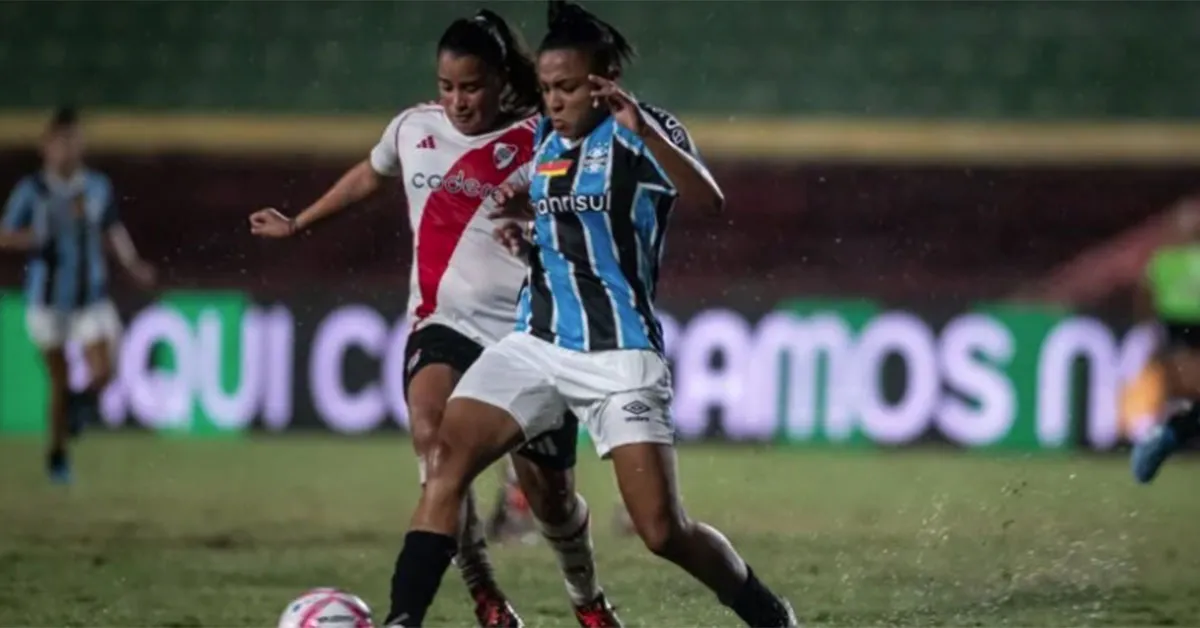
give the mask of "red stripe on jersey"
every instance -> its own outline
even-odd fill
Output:
[[[452,257],[469,223],[486,200],[486,195],[476,198],[444,185],[428,196],[417,232],[417,244],[416,259],[420,301],[414,313],[419,321],[437,310],[440,283],[448,268]],[[475,179],[481,186],[498,187],[521,166],[532,158],[533,132],[524,124],[515,126],[485,145],[468,151],[447,170],[443,180],[449,180],[461,172],[464,179]],[[497,168],[494,154],[498,142],[518,147],[518,157],[506,161],[503,168]]]

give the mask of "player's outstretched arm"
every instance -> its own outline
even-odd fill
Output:
[[[724,208],[724,195],[707,169],[696,159],[679,148],[647,122],[641,109],[634,98],[622,89],[613,81],[593,74],[589,78],[593,84],[592,97],[607,104],[617,122],[640,136],[647,149],[663,169],[675,187],[683,203],[720,211]]]
[[[33,230],[26,228],[27,229],[6,230],[0,229],[0,250],[26,252],[37,248],[36,236]]]
[[[147,289],[153,287],[157,278],[157,272],[153,265],[144,260],[139,254],[128,232],[121,222],[115,222],[108,227],[106,231],[107,238],[115,256],[124,270],[128,273],[130,277],[142,287]]]
[[[345,173],[325,194],[293,218],[288,218],[274,208],[264,208],[251,215],[249,220],[252,234],[263,237],[274,238],[285,238],[305,229],[316,223],[329,217],[372,195],[381,187],[384,176],[375,170],[369,159],[364,159]]]

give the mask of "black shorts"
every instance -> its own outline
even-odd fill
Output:
[[[406,399],[411,379],[424,367],[435,364],[444,364],[461,373],[465,372],[479,357],[484,349],[481,345],[451,328],[440,325],[430,325],[413,332],[408,338],[405,351],[405,363],[404,388]],[[516,453],[541,467],[554,470],[567,470],[575,467],[578,432],[578,419],[569,412],[564,415],[562,426],[558,429],[540,436],[522,445]]]
[[[1200,349],[1200,324],[1192,323],[1173,322],[1164,319],[1161,323],[1164,331],[1166,348],[1170,350],[1195,350]]]

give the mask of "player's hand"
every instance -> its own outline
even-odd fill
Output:
[[[591,93],[595,106],[606,105],[611,114],[619,124],[641,136],[645,134],[647,130],[646,122],[636,100],[613,81],[597,75],[589,75],[589,80],[592,84],[593,88]]]
[[[133,262],[128,268],[128,273],[138,286],[144,289],[151,289],[156,285],[157,279],[157,271],[155,267],[146,261],[140,259]]]
[[[249,218],[251,233],[257,236],[271,238],[288,238],[296,232],[295,221],[285,216],[274,208],[266,208],[255,212]]]
[[[527,225],[516,221],[507,221],[495,227],[493,237],[513,255],[519,257],[524,257],[529,250],[531,245],[526,235]]]
[[[492,196],[498,208],[487,216],[491,219],[528,220],[533,219],[533,211],[527,187],[515,186],[509,183],[504,183],[497,187]]]

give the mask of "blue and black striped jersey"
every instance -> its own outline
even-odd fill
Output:
[[[7,202],[0,228],[9,231],[32,229],[40,246],[31,252],[27,267],[26,288],[27,298],[31,304],[63,311],[81,308],[107,298],[108,276],[104,245],[105,232],[118,221],[113,190],[108,178],[99,172],[84,169],[69,181],[63,181],[43,172],[26,176],[15,186]]]
[[[565,348],[581,351],[624,349],[663,350],[662,331],[653,307],[664,245],[667,221],[677,197],[675,186],[637,135],[609,117],[585,138],[571,142],[551,130],[549,119],[542,120],[535,138],[536,149],[530,177],[530,198],[535,210],[529,274],[518,305],[517,328]],[[700,163],[700,157],[686,129],[669,112],[642,103],[643,114],[651,126]]]

